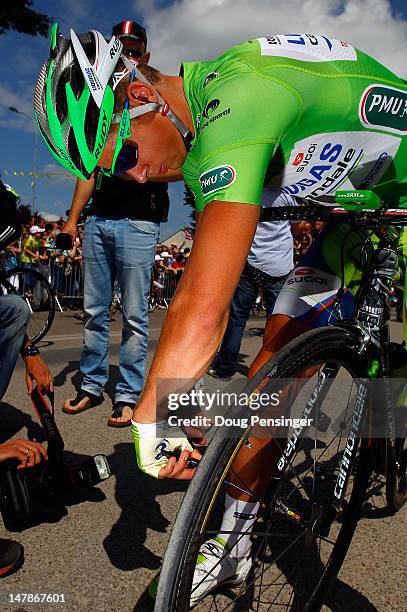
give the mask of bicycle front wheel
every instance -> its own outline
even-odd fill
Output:
[[[355,440],[358,458],[350,467],[340,508],[325,531],[320,528],[319,519],[330,504],[345,450],[356,403],[359,416],[364,419],[369,405],[361,407],[357,379],[362,378],[365,365],[357,356],[357,339],[341,328],[324,328],[309,332],[290,343],[269,362],[262,369],[243,391],[249,397],[258,390],[271,396],[276,392],[296,399],[290,406],[291,417],[311,404],[314,423],[301,438],[294,438],[290,427],[270,444],[279,446],[276,464],[267,494],[260,499],[233,469],[234,459],[250,437],[252,429],[243,430],[232,425],[219,428],[214,435],[190,485],[177,516],[165,556],[158,586],[155,612],[181,612],[190,609],[191,594],[198,586],[192,582],[200,545],[219,534],[225,489],[243,491],[261,504],[262,510],[252,533],[252,568],[244,583],[237,587],[211,592],[197,604],[197,610],[263,610],[284,609],[304,612],[321,608],[346,556],[357,523],[371,473],[371,454],[366,442]],[[228,416],[241,420],[249,416],[250,407],[233,408]],[[322,382],[330,371],[329,385],[323,389]]]
[[[28,268],[14,268],[7,272],[4,286],[7,292],[20,295],[26,302],[30,311],[30,315],[27,330],[27,336],[34,344],[39,342],[48,332],[54,319],[55,313],[55,294],[50,284],[45,277],[36,270]]]

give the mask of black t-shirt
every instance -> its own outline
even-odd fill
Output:
[[[149,182],[142,184],[136,181],[120,179],[119,177],[106,177],[100,172],[95,179],[95,187],[90,208],[90,214],[115,219],[127,218],[160,222],[165,222],[168,218],[169,200],[167,183]]]

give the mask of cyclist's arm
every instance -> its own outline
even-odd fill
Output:
[[[214,201],[206,206],[200,217],[192,251],[165,320],[156,352],[144,390],[133,417],[138,423],[151,422],[165,418],[165,414],[156,415],[156,387],[158,379],[188,379],[192,381],[198,380],[209,366],[221,341],[227,321],[230,303],[252,242],[258,220],[259,209],[256,205],[219,201]],[[182,392],[186,390],[180,383],[179,388],[171,389],[171,392]]]
[[[63,226],[62,231],[68,233],[75,234],[76,226],[83,210],[92,196],[94,189],[94,176],[87,180],[77,179],[67,223]]]

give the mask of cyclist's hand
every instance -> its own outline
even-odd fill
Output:
[[[9,459],[17,459],[19,462],[18,469],[24,469],[40,463],[43,457],[46,461],[48,459],[47,450],[39,443],[20,439],[13,440],[0,445],[0,462]]]
[[[192,454],[193,449],[187,438],[179,428],[169,427],[167,421],[163,421],[158,423],[142,424],[132,421],[132,434],[135,445],[138,466],[144,472],[156,478],[172,477],[177,478],[192,478],[194,470],[187,470],[188,475],[184,474],[185,470],[184,451],[189,455]],[[169,459],[167,455],[176,450],[182,451],[178,463],[174,457]],[[169,462],[170,468],[165,470]],[[174,463],[178,464],[175,469]]]
[[[196,470],[187,467],[187,463],[190,458],[193,458],[199,461],[202,457],[202,453],[195,449],[191,452],[187,450],[183,451],[178,459],[174,457],[169,458],[166,466],[160,469],[158,478],[172,478],[180,480],[191,480]]]
[[[38,355],[31,357],[25,357],[24,359],[26,366],[25,378],[27,387],[28,394],[32,393],[34,380],[42,393],[43,392],[54,391],[52,375],[48,367],[42,359],[40,355]]]

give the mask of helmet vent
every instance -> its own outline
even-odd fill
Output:
[[[49,64],[48,60],[43,63],[36,85],[34,93],[34,110],[42,130],[46,135],[49,141],[51,139],[51,135],[46,114],[45,87],[45,82],[47,77],[48,65]]]

